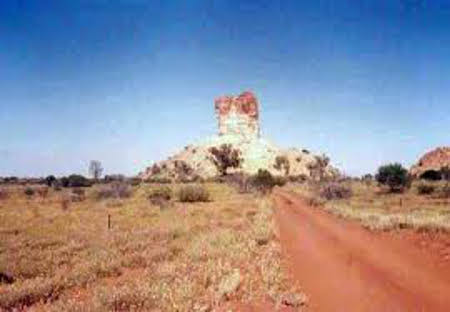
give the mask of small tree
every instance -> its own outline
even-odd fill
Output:
[[[290,165],[289,161],[287,157],[283,155],[282,155],[275,157],[275,163],[274,168],[278,170],[284,170],[284,172],[286,176],[289,175],[290,169]]]
[[[222,144],[219,148],[215,147],[211,147],[208,151],[212,154],[210,158],[214,164],[221,175],[224,176],[227,174],[227,168],[236,168],[240,167],[242,160],[241,155],[241,151],[238,149],[233,149],[231,144]]]
[[[102,166],[100,161],[96,160],[91,160],[89,166],[89,172],[90,174],[94,179],[96,182],[101,177],[103,170]]]
[[[56,181],[57,179],[54,177],[56,176],[50,175],[45,178],[45,183],[46,181],[47,186],[51,187]]]
[[[408,171],[401,164],[397,163],[393,163],[391,164],[385,165],[378,168],[378,173],[377,171],[376,178],[377,182],[383,185],[387,185],[390,189],[391,192],[398,191],[402,191],[408,184],[409,180]]]

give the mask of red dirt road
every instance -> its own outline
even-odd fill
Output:
[[[419,249],[408,241],[393,239],[367,230],[355,223],[339,219],[318,209],[309,207],[300,197],[277,188],[273,195],[276,206],[276,215],[282,247],[290,263],[293,276],[300,282],[303,289],[309,297],[309,308],[314,311],[450,311],[450,271],[448,262],[444,267],[436,262],[436,257]]]

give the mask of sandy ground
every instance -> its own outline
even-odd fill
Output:
[[[450,243],[447,235],[440,240],[438,253],[428,246],[426,241],[412,237],[411,233],[404,239],[400,236],[390,235],[368,231],[358,224],[340,219],[318,209],[309,207],[299,196],[277,188],[273,195],[276,208],[276,219],[278,223],[280,239],[293,275],[301,284],[305,292],[309,297],[309,310],[314,311],[450,311],[450,263],[446,255],[450,254]]]

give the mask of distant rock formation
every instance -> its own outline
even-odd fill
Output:
[[[450,147],[439,147],[422,156],[419,160],[418,163],[411,167],[410,171],[411,175],[416,177],[420,177],[427,172],[433,171],[437,172],[441,172],[444,167],[450,168]]]
[[[330,165],[328,157],[315,155],[304,149],[293,148],[289,149],[282,149],[261,137],[259,116],[260,112],[260,107],[256,96],[250,92],[244,92],[238,96],[221,96],[214,101],[215,112],[218,122],[218,135],[206,139],[196,144],[188,145],[183,150],[166,160],[154,164],[141,173],[140,177],[144,179],[185,180],[193,179],[197,177],[206,178],[217,176],[219,172],[212,160],[210,149],[214,147],[219,147],[224,144],[231,145],[233,149],[238,149],[241,154],[242,162],[240,167],[235,169],[229,169],[227,173],[241,172],[248,174],[254,174],[260,169],[266,169],[274,175],[301,177],[305,179],[316,179],[333,177],[338,175],[338,171]]]

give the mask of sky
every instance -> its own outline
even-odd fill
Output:
[[[246,90],[254,91],[260,103],[263,135],[282,147],[298,147],[329,155],[334,165],[350,176],[375,172],[378,166],[390,162],[398,162],[410,167],[425,151],[450,143],[450,1],[429,0],[243,1],[222,0],[212,1],[76,0],[9,0],[0,2],[0,176],[41,176],[77,173],[86,174],[89,161],[96,158],[102,162],[106,174],[120,173],[133,176],[155,161],[164,159],[185,146],[217,132],[213,99],[224,94],[237,94]]]

